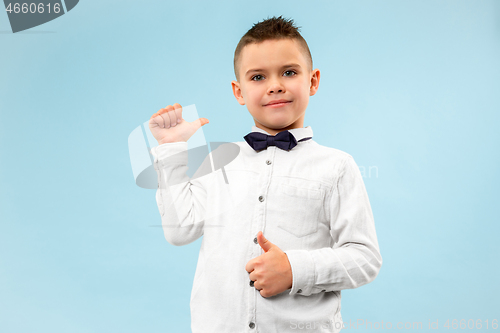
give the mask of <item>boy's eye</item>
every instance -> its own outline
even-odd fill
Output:
[[[252,77],[251,80],[258,81],[260,81],[260,79],[255,79],[258,78],[262,78],[262,75],[256,75]]]
[[[285,76],[292,76],[292,72],[294,74],[296,74],[296,72],[292,70],[289,70],[284,73],[285,75]],[[286,75],[287,73],[290,73],[290,75]]]

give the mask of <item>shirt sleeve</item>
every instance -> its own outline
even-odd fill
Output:
[[[326,291],[334,291],[357,288],[374,280],[382,266],[382,259],[379,249],[373,215],[364,183],[359,169],[352,156],[348,155],[340,172],[337,183],[332,190],[329,210],[330,216],[330,232],[333,239],[333,246],[314,250],[293,250],[285,251],[292,269],[293,281],[290,294],[300,294],[306,296]]]
[[[165,237],[170,244],[178,246],[187,244],[194,241],[203,235],[204,222],[206,207],[207,194],[204,182],[205,177],[201,177],[190,179],[186,173],[188,169],[188,146],[187,142],[175,142],[173,143],[165,143],[151,149],[151,153],[155,159],[153,164],[158,176],[158,188],[156,194],[156,199],[161,217],[162,225]],[[201,170],[203,166],[210,162],[207,156],[197,172]]]

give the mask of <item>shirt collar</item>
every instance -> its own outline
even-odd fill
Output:
[[[302,139],[310,137],[311,139],[313,136],[313,131],[310,125],[306,127],[302,128],[295,128],[288,130],[295,138],[297,142],[301,140]],[[264,134],[271,135],[266,131],[255,126],[252,126],[252,132],[259,132]]]

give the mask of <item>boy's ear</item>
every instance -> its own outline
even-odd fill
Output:
[[[234,80],[231,82],[232,86],[233,93],[235,97],[240,105],[245,105],[245,102],[242,95],[240,84],[238,81],[234,81]]]
[[[320,76],[320,72],[319,69],[316,69],[312,71],[311,80],[310,92],[310,96],[314,96],[317,91],[319,87]]]

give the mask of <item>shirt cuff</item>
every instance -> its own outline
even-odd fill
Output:
[[[188,142],[174,142],[172,143],[165,143],[152,148],[150,151],[154,158],[154,162],[153,165],[156,170],[165,166],[166,165],[165,160],[169,157],[182,153],[188,150]]]
[[[284,251],[287,256],[291,266],[293,279],[292,286],[289,294],[292,295],[298,294],[302,295],[307,296],[311,295],[315,281],[315,267],[314,262],[308,250],[287,250],[289,251]]]

